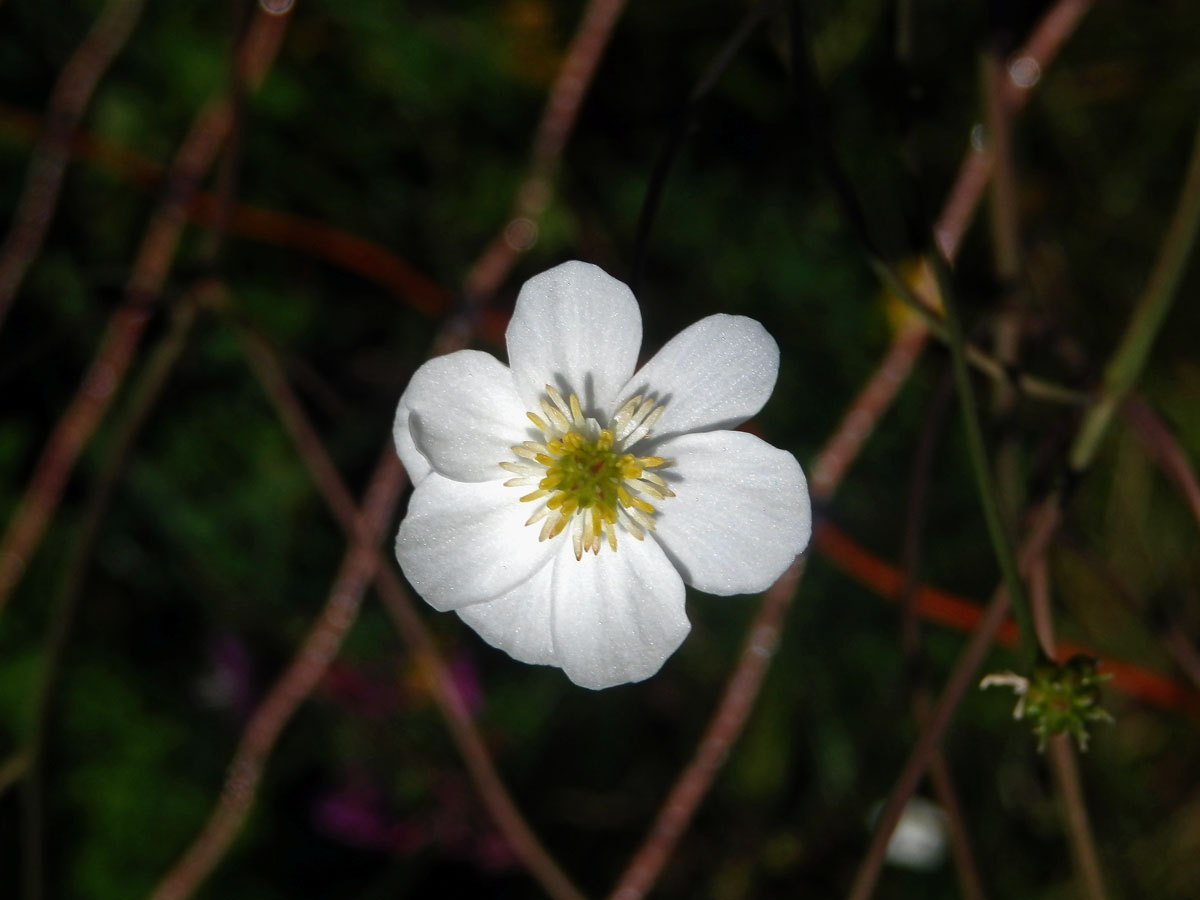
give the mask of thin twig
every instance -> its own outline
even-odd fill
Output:
[[[1015,372],[1001,361],[973,343],[964,342],[964,355],[967,363],[996,383],[1016,388],[1023,396],[1052,403],[1079,406],[1085,404],[1089,398],[1088,394],[1024,372]],[[944,315],[936,310],[942,305],[940,289],[935,288],[932,296],[936,298],[936,302],[918,292],[886,261],[872,253],[867,249],[867,262],[883,286],[915,313],[920,323],[911,327],[932,334],[948,344],[950,340],[950,331]]]
[[[241,737],[215,808],[199,834],[152,892],[152,900],[179,900],[191,896],[225,853],[250,810],[266,762],[282,730],[302,702],[309,697],[337,653],[350,626],[354,623],[365,590],[380,565],[376,545],[383,537],[406,480],[389,447],[377,468],[367,491],[361,516],[355,506],[348,534],[351,545],[331,589],[327,602],[288,666],[251,717]]]
[[[1200,525],[1200,482],[1178,440],[1167,425],[1144,399],[1136,394],[1131,394],[1122,405],[1122,413],[1136,436],[1144,445],[1185,500],[1198,527]]]
[[[228,97],[222,96],[200,112],[174,158],[160,204],[150,220],[127,284],[123,302],[111,316],[92,361],[78,389],[43,448],[25,492],[0,542],[0,609],[1,613],[42,539],[81,452],[111,404],[125,376],[170,270],[185,223],[185,209],[198,181],[210,167],[232,123],[232,110]],[[247,84],[256,85],[263,79],[282,39],[287,17],[258,13],[238,53],[238,65]]]
[[[873,893],[885,858],[887,846],[906,805],[918,785],[954,714],[992,642],[1004,621],[1009,604],[1007,593],[1002,586],[994,594],[969,641],[957,660],[935,707],[902,770],[877,821],[871,843],[857,871],[849,895],[852,900],[867,900]],[[1023,571],[1043,553],[1059,524],[1061,515],[1056,501],[1047,501],[1039,508],[1022,549],[1020,563]]]
[[[1086,806],[1075,750],[1068,734],[1051,736],[1049,743],[1049,760],[1059,794],[1076,868],[1084,884],[1087,896],[1092,900],[1105,900],[1106,894],[1094,836]],[[1054,659],[1056,650],[1054,629],[1049,592],[1049,580],[1046,561],[1044,557],[1035,561],[1030,573],[1030,595],[1039,629],[1039,638],[1048,655]]]
[[[925,514],[936,450],[953,398],[953,379],[948,371],[938,378],[933,394],[927,404],[910,472],[910,485],[903,524],[901,559],[903,582],[901,598],[902,616],[900,632],[902,649],[909,671],[913,672],[919,651],[919,573],[926,519]]]
[[[983,64],[987,141],[995,162],[990,195],[991,248],[998,292],[991,331],[995,359],[1010,372],[1018,371],[1023,316],[1028,306],[1024,282],[1020,234],[1018,191],[1012,144],[1013,116],[1003,100],[1005,84],[1011,82],[1000,49],[996,47],[985,52]],[[1003,525],[1010,535],[1016,532],[1020,511],[1024,505],[1024,482],[1020,468],[1019,447],[1014,429],[1003,429],[994,454],[994,474]],[[992,385],[991,404],[994,421],[1003,422],[1013,417],[1018,399],[1014,384],[1007,380],[995,380]],[[999,44],[998,36],[993,36],[993,43]]]
[[[399,297],[418,311],[430,316],[443,316],[451,305],[451,294],[392,251],[377,243],[310,217],[235,201],[228,210],[227,231],[240,237],[298,251],[314,259],[321,259],[371,281]],[[100,171],[133,184],[142,189],[152,190],[163,181],[164,167],[153,160],[97,134],[79,130],[71,144],[71,155]],[[11,108],[0,101],[0,129],[33,143],[45,126],[45,118]],[[215,226],[221,216],[219,199],[213,192],[197,191],[187,211],[189,220],[200,225]],[[488,332],[484,337],[492,341],[503,336]]]
[[[904,578],[900,635],[905,671],[912,684],[911,704],[918,727],[923,727],[929,715],[931,702],[929,692],[924,682],[919,623],[919,572],[925,521],[925,510],[937,442],[953,398],[953,381],[948,375],[941,376],[927,407],[911,470],[910,489],[904,519],[902,555]],[[986,900],[965,819],[944,753],[938,747],[931,759],[929,773],[935,796],[946,816],[952,854],[962,893],[969,900]]]
[[[54,214],[70,154],[71,142],[80,120],[101,78],[125,45],[143,9],[144,0],[109,0],[87,36],[62,70],[49,101],[42,135],[33,151],[25,186],[16,207],[12,225],[0,249],[0,328],[4,321],[22,280],[40,249]]]
[[[386,607],[416,657],[482,800],[511,847],[551,897],[561,900],[582,900],[582,895],[548,853],[520,813],[499,776],[452,677],[436,649],[436,645],[391,566],[374,549],[374,580]],[[297,446],[318,487],[338,522],[350,536],[360,529],[359,512],[311,422],[287,382],[283,367],[271,347],[261,337],[240,326],[237,331],[242,349]],[[400,468],[393,454],[385,449],[384,465]],[[250,804],[253,794],[247,794],[243,802]]]
[[[935,752],[954,712],[963,698],[1007,613],[1008,599],[1006,592],[1000,588],[989,604],[979,625],[961,654],[933,710],[924,724],[920,739],[912,751],[877,821],[873,839],[855,877],[849,896],[853,900],[867,900],[872,894],[881,870],[892,834]]]
[[[928,773],[936,797],[946,817],[952,855],[962,894],[966,900],[986,900],[982,877],[976,864],[964,813],[950,773],[949,764],[939,746],[932,753]],[[930,712],[930,699],[927,691],[921,690],[915,703],[918,723],[923,728],[927,723]]]
[[[590,0],[551,88],[533,143],[529,169],[517,191],[513,208],[504,226],[478,257],[464,279],[464,290],[469,304],[478,304],[478,298],[490,297],[510,273],[518,257],[536,244],[540,220],[553,195],[554,180],[568,139],[594,75],[627,0]]]
[[[1103,655],[1103,671],[1112,677],[1109,686],[1144,703],[1168,710],[1177,710],[1200,720],[1200,693],[1175,680],[1139,664],[1099,653],[1097,648],[1072,642],[1061,641],[1058,649],[1066,658],[1077,653],[1093,657]],[[898,602],[903,600],[905,576],[902,571],[869,551],[826,518],[814,534],[813,549],[848,577],[881,598]],[[915,605],[923,620],[958,631],[971,631],[977,627],[982,615],[982,607],[966,598],[928,584],[922,584],[915,589]],[[1006,621],[997,634],[996,644],[1016,648],[1019,634],[1014,623]],[[1105,562],[1092,551],[1087,559],[1099,568]]]
[[[1161,325],[1188,254],[1200,214],[1200,130],[1179,205],[1163,249],[1125,335],[1106,371],[1106,392],[1085,417],[1071,450],[1071,461],[1077,472],[1085,469],[1096,452],[1112,413],[1104,413],[1104,404],[1118,402],[1131,387],[1144,362],[1149,346]],[[936,713],[910,756],[879,822],[871,845],[857,873],[851,893],[852,900],[866,900],[874,890],[888,842],[904,806],[916,786],[962,692],[956,698],[950,689],[959,687],[954,680],[975,644],[974,638],[961,658],[937,708],[941,712],[947,700],[954,700],[943,716]],[[1060,497],[1057,493],[1043,503],[1017,567],[1024,572],[1043,551],[1060,520]],[[998,594],[1007,606],[1007,593]],[[987,613],[993,612],[994,600]]]
[[[632,859],[610,896],[611,900],[640,900],[653,886],[717,773],[723,765],[734,742],[744,727],[774,653],[787,609],[804,570],[805,560],[802,556],[765,595],[732,675],[687,767],[675,783],[661,807],[647,838]]]
[[[1091,900],[1104,900],[1107,896],[1097,850],[1083,793],[1076,752],[1069,735],[1061,734],[1049,738],[1049,757],[1066,816],[1068,833],[1076,866],[1083,881],[1086,895]]]
[[[1009,57],[1009,78],[1004,85],[1005,101],[1011,111],[1016,112],[1025,104],[1047,67],[1074,32],[1082,18],[1092,6],[1094,0],[1058,0],[1039,21],[1025,44]],[[991,176],[992,158],[986,148],[982,151],[969,146],[942,214],[934,227],[935,242],[947,258],[953,258]],[[1019,79],[1012,77],[1014,72],[1023,74]]]
[[[813,464],[810,489],[817,503],[829,500],[859,449],[910,373],[927,336],[924,328],[917,327],[897,333],[882,362],[850,405],[850,410]],[[656,867],[630,864],[612,894],[626,900],[643,897],[653,886],[717,773],[699,749],[678,776],[655,822],[633,859],[655,862]],[[953,260],[990,173],[990,166],[966,165],[950,192],[949,199],[935,225],[938,244],[946,257]],[[1043,68],[1049,63],[1090,2],[1060,0],[1038,26],[1021,52]],[[749,628],[745,648],[755,647],[760,628],[782,618],[800,580],[800,560],[767,592]],[[726,720],[726,707],[735,702],[751,706],[767,669],[765,664],[755,680],[742,677],[741,668],[756,666],[745,651],[726,685],[741,684],[743,689],[734,695],[727,686],[706,730],[707,735],[715,723]],[[1014,108],[1018,108],[1029,91],[1023,90],[1014,95]],[[1062,13],[1068,6],[1075,17],[1069,20]],[[725,736],[730,747],[737,737],[735,733]]]
[[[988,458],[974,397],[974,392],[967,366],[961,327],[949,279],[948,264],[936,259],[933,264],[939,273],[945,320],[949,331],[949,342],[963,425],[975,481],[994,554],[1001,570],[1009,602],[1016,616],[1022,636],[1022,652],[1030,664],[1038,653],[1038,642],[1018,570],[1015,553],[1005,526]]]
[[[45,747],[52,727],[61,672],[86,579],[87,570],[117,486],[126,467],[134,445],[185,348],[196,314],[195,295],[186,296],[175,309],[170,327],[153,350],[131,392],[129,404],[115,425],[115,434],[103,461],[65,565],[61,585],[53,604],[50,630],[34,703],[34,716],[26,751],[29,764],[22,790],[24,859],[22,885],[24,900],[35,900],[44,894],[45,839],[46,831],[44,792]]]
[[[1155,340],[1165,321],[1190,258],[1200,226],[1200,124],[1198,124],[1184,181],[1177,206],[1144,289],[1136,301],[1131,319],[1105,370],[1100,398],[1087,412],[1071,449],[1069,459],[1073,471],[1082,472],[1088,467],[1115,413],[1140,376]]]
[[[448,669],[438,653],[433,639],[416,609],[416,605],[393,570],[388,567],[379,569],[376,585],[388,613],[409,646],[433,694],[459,752],[467,766],[468,772],[490,814],[512,849],[550,897],[556,900],[584,900],[584,896],[545,849],[516,806],[496,769],[494,762]]]
[[[762,3],[751,6],[728,40],[724,43],[692,89],[652,169],[640,210],[635,235],[633,261],[629,282],[630,288],[636,293],[641,281],[648,252],[650,234],[660,207],[668,177],[684,146],[686,139],[695,127],[696,120],[707,97],[752,34],[771,11],[771,3]]]

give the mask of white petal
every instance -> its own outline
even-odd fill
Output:
[[[735,427],[759,411],[770,396],[778,374],[779,352],[775,341],[759,322],[745,317],[720,314],[707,317],[691,325],[666,344],[630,381],[620,393],[621,400],[634,395],[656,395],[665,405],[665,410],[653,433],[662,437],[692,431]]]
[[[410,409],[409,428],[415,447],[439,474],[460,481],[481,481],[507,477],[498,463],[515,459],[510,447],[528,438],[532,427],[514,387],[511,371],[489,354],[472,350],[463,350],[430,360],[417,369],[400,402]]]
[[[613,411],[618,391],[634,371],[641,342],[641,318],[638,304],[629,288],[594,265],[576,261],[564,263],[528,280],[521,289],[506,334],[509,359],[520,395],[529,410],[536,411],[546,384],[552,384],[565,394],[576,392],[587,415],[603,418]]]
[[[761,592],[774,583],[807,545],[811,532],[811,508],[805,477],[792,454],[773,447],[753,435],[740,432],[722,431],[680,436],[661,443],[655,451],[675,462],[661,471],[677,496],[662,500],[657,506],[655,535],[687,584],[712,594],[725,595]]]
[[[519,502],[521,488],[507,488],[498,482],[463,483],[446,478],[434,471],[414,489],[406,517],[400,525],[395,553],[407,580],[431,606],[443,611],[495,599],[530,579],[544,565],[555,548],[548,542],[538,543],[538,528],[524,525],[531,511],[529,505]]]
[[[682,579],[651,536],[640,542],[622,532],[616,553],[604,546],[598,556],[587,553],[578,561],[568,545],[554,558],[552,627],[556,656],[569,678],[580,686],[597,689],[645,679],[658,671],[668,656],[677,648],[691,628],[684,611],[684,589]]]
[[[432,467],[428,461],[417,449],[413,441],[409,425],[410,411],[402,398],[395,417],[393,433],[397,454],[407,472],[411,485],[417,485],[432,471]]]
[[[506,652],[516,660],[532,664],[557,665],[551,633],[552,561],[548,563],[528,580],[502,596],[490,601],[461,608],[456,611],[459,617],[472,628],[490,645]]]

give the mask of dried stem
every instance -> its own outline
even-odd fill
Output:
[[[1144,445],[1185,500],[1198,526],[1200,526],[1200,485],[1186,455],[1172,431],[1145,400],[1136,394],[1131,394],[1122,405],[1122,413],[1137,437]]]
[[[966,646],[957,661],[916,745],[911,752],[878,819],[871,843],[854,879],[849,896],[852,900],[867,900],[873,893],[885,858],[887,846],[901,815],[938,747],[951,719],[1004,620],[1010,602],[1004,587],[997,589]],[[1060,509],[1055,501],[1047,501],[1040,507],[1021,553],[1021,567],[1024,571],[1043,553],[1060,522]]]
[[[582,900],[582,894],[568,879],[526,823],[501,780],[450,673],[436,649],[436,645],[395,572],[374,547],[377,541],[372,543],[375,583],[393,620],[416,657],[467,768],[485,804],[510,846],[551,897],[561,900]],[[248,329],[238,328],[241,346],[276,410],[292,436],[321,493],[341,526],[352,536],[360,527],[358,510],[297,397],[292,393],[280,362],[268,344]],[[383,465],[400,469],[392,451],[386,447]],[[245,803],[252,802],[252,795],[246,795]]]
[[[535,245],[538,234],[538,223],[553,195],[553,184],[564,149],[589,86],[625,4],[625,0],[590,0],[550,91],[533,143],[530,167],[518,190],[508,221],[479,256],[464,279],[464,289],[469,303],[491,296],[511,271],[519,256]]]
[[[966,361],[961,327],[947,271],[940,261],[935,261],[935,267],[939,269],[945,321],[948,329],[953,367],[969,454],[979,496],[993,551],[1002,573],[1009,602],[1016,616],[1022,637],[1022,653],[1030,665],[1038,652],[1038,642],[1020,578],[1014,551],[1005,525],[990,467]]]
[[[774,653],[785,615],[803,572],[806,560],[802,557],[768,590],[751,626],[749,635],[717,708],[685,770],[676,781],[661,808],[647,838],[634,856],[610,896],[612,900],[638,900],[646,895],[656,881],[713,780],[727,758],[733,743],[741,733]]]
[[[447,352],[465,345],[473,328],[472,318],[499,285],[524,247],[515,239],[511,226],[523,217],[533,227],[548,201],[550,182],[583,96],[624,2],[592,0],[550,95],[534,147],[531,170],[513,208],[519,213],[483,253],[467,277],[468,314],[446,322],[434,343],[435,352]],[[433,641],[397,576],[373,548],[353,552],[343,565],[343,574],[356,577],[359,597],[369,575],[374,575],[385,605],[430,678],[435,698],[486,806],[515,851],[549,894],[559,900],[582,900],[582,896],[541,845],[510,798]],[[249,332],[241,330],[242,345],[291,432],[323,495],[348,534],[356,533],[358,513],[314,429],[309,425],[269,347]],[[228,784],[220,807],[182,864],[194,885],[217,862],[237,830],[253,798],[253,784],[240,777],[237,785]],[[389,444],[380,467],[396,472],[403,472]],[[395,511],[398,495],[387,502],[389,517]],[[290,711],[279,720],[279,728]]]
[[[828,501],[862,445],[907,378],[924,343],[927,331],[918,325],[898,332],[880,365],[851,404],[848,413],[813,464],[810,488],[817,503]],[[703,753],[704,741],[677,778],[653,825],[612,894],[626,900],[642,897],[652,888],[720,768],[712,765]],[[733,744],[745,719],[728,714],[729,706],[752,706],[770,657],[765,657],[760,672],[751,648],[757,646],[760,629],[777,629],[800,579],[800,560],[767,592],[751,624],[745,648],[705,732],[707,737],[719,722],[737,725],[739,730],[721,736],[728,747]],[[948,259],[953,259],[990,174],[990,162],[980,168],[971,152],[934,227],[939,246]],[[1085,0],[1060,0],[1040,23],[1018,55],[1027,57],[1043,68],[1048,64],[1090,3]],[[1020,108],[1028,90],[1013,91],[1013,109]],[[882,839],[882,852],[898,818],[898,814]],[[750,669],[756,677],[743,677],[742,669]],[[737,683],[739,691],[730,690]]]
[[[910,755],[877,822],[872,842],[860,866],[849,895],[852,900],[867,900],[872,894],[883,864],[888,844],[906,805],[911,798],[937,749],[952,716],[972,682],[978,669],[1007,613],[1009,596],[1000,588],[989,604],[979,625],[961,654],[936,705],[926,721],[919,740]]]
[[[115,433],[89,497],[87,507],[64,568],[62,584],[53,604],[50,632],[34,705],[34,719],[25,754],[29,763],[22,790],[24,862],[21,891],[25,900],[40,898],[44,892],[45,842],[46,829],[44,795],[45,746],[53,724],[61,670],[96,543],[119,481],[127,465],[133,447],[185,348],[196,316],[197,304],[195,294],[187,296],[175,309],[170,328],[155,347],[132,391],[128,407],[115,426]]]
[[[1018,371],[1023,316],[1028,307],[1024,284],[1020,232],[1017,178],[1012,145],[1012,113],[1004,102],[1004,85],[1011,82],[1000,50],[996,47],[984,54],[983,74],[986,139],[994,160],[989,209],[992,253],[998,292],[992,333],[994,358],[1009,372]],[[993,469],[1004,528],[1010,535],[1015,532],[1024,499],[1023,479],[1018,456],[1019,450],[1015,432],[1005,428],[995,448]],[[991,404],[994,420],[1002,422],[1013,416],[1018,397],[1013,384],[1007,380],[995,380],[992,386]]]
[[[962,894],[966,900],[986,900],[983,882],[976,864],[962,807],[957,794],[944,753],[937,747],[932,753],[928,773],[935,797],[946,815],[952,855]],[[922,690],[915,703],[918,723],[923,728],[927,725],[930,713],[928,693]]]
[[[1131,387],[1144,362],[1153,338],[1161,325],[1191,247],[1200,213],[1200,136],[1199,132],[1179,205],[1162,252],[1125,336],[1106,372],[1106,389],[1099,402],[1089,410],[1072,447],[1071,462],[1076,471],[1085,469],[1094,455],[1111,416],[1111,410],[1105,411],[1106,405],[1118,402]],[[948,722],[953,705],[946,709],[946,701],[952,699],[955,705],[961,697],[961,691],[955,697],[950,688],[958,688],[955,679],[976,644],[974,637],[955,671],[941,701],[935,714],[910,757],[877,827],[872,843],[855,879],[851,895],[856,900],[865,900],[873,891],[891,834],[928,761],[929,755]],[[1021,557],[1021,569],[1025,571],[1046,545],[1059,520],[1059,497],[1055,494],[1043,504],[1035,528]],[[995,604],[994,600],[987,613],[992,614]],[[1007,606],[1007,594],[999,594],[1003,599]]]
[[[919,727],[924,727],[930,712],[930,697],[922,676],[918,594],[920,562],[925,519],[925,510],[936,446],[952,400],[953,380],[943,375],[929,402],[913,461],[909,495],[904,519],[903,542],[903,571],[901,645],[905,668],[913,684],[912,703],[914,717]],[[982,882],[975,860],[966,823],[945,756],[939,747],[931,758],[929,773],[935,796],[946,815],[953,859],[963,895],[969,900],[985,900]]]
[[[355,506],[347,533],[351,543],[323,609],[288,666],[251,717],[240,740],[215,808],[200,833],[153,891],[153,900],[178,900],[192,895],[226,852],[250,810],[265,764],[282,730],[302,702],[311,694],[337,653],[348,630],[355,621],[365,590],[379,567],[380,558],[376,547],[389,523],[406,478],[389,448],[384,454],[368,488],[361,516]]]
[[[449,292],[382,245],[315,219],[240,202],[233,202],[228,210],[228,219],[223,223],[230,234],[295,250],[315,259],[321,259],[371,281],[398,296],[415,309],[429,316],[442,316],[450,306],[451,296]],[[99,170],[149,190],[162,181],[165,170],[158,163],[108,139],[80,130],[70,148],[72,155]],[[45,119],[8,107],[0,101],[0,127],[32,142],[44,125]],[[190,220],[201,225],[215,226],[222,217],[219,198],[211,192],[197,190],[187,212]]]
[[[435,642],[417,612],[415,604],[392,569],[384,568],[379,570],[376,585],[387,611],[412,651],[430,687],[453,740],[486,807],[512,849],[550,897],[556,900],[584,900],[584,896],[548,853],[521,814],[500,778],[489,752],[453,679],[437,651]]]
[[[210,167],[232,123],[232,108],[227,96],[210,103],[198,116],[173,160],[160,204],[151,219],[125,289],[124,300],[111,317],[93,359],[73,399],[57,423],[42,452],[26,490],[0,542],[0,612],[4,607],[43,537],[82,450],[107,411],[125,375],[169,273],[185,223],[185,209],[198,181]],[[238,67],[248,85],[260,83],[280,44],[287,18],[259,12],[238,52]]]
[[[71,143],[81,118],[100,79],[123,48],[142,12],[145,0],[109,0],[87,36],[62,70],[49,101],[42,134],[34,149],[25,185],[15,211],[13,223],[0,249],[0,328],[3,324],[22,280],[40,249],[54,214],[70,154]]]
[[[1075,750],[1069,735],[1061,734],[1050,737],[1049,746],[1049,760],[1059,794],[1076,868],[1085,886],[1086,894],[1090,900],[1105,900],[1106,896],[1095,840],[1087,810]],[[1039,628],[1039,638],[1048,655],[1054,658],[1056,649],[1047,566],[1044,557],[1036,560],[1030,572],[1031,598]]]
[[[1014,113],[1022,107],[1040,80],[1040,76],[1075,30],[1082,18],[1092,5],[1093,0],[1058,0],[1039,21],[1026,43],[1009,57],[1008,72],[1023,71],[1029,74],[1019,81],[1010,77],[1004,83],[1004,97],[1007,107]],[[946,258],[953,258],[991,176],[992,156],[987,150],[980,151],[970,148],[964,159],[946,205],[934,228],[935,240]]]
[[[1077,869],[1083,881],[1086,895],[1091,900],[1103,900],[1107,897],[1098,855],[1083,793],[1076,752],[1069,735],[1055,735],[1048,741],[1049,757],[1064,809],[1071,846]]]

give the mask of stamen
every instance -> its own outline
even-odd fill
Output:
[[[540,483],[536,475],[532,475],[509,479],[502,484],[507,487],[529,486]]]
[[[650,532],[655,530],[655,521],[651,516],[636,508],[631,508],[626,511],[631,519]]]
[[[625,425],[626,425],[641,401],[642,397],[638,395],[629,399],[615,414],[612,421],[612,428],[618,434],[623,434]]]
[[[643,480],[639,479],[630,483],[635,490],[659,500],[664,499],[668,496],[674,496],[668,491],[663,491],[655,485]]]
[[[579,516],[574,518],[574,523],[572,529],[572,540],[575,556],[577,560],[581,560],[584,550],[584,543],[583,545],[584,533],[583,516]]]
[[[640,541],[655,528],[655,503],[675,496],[662,476],[649,470],[669,465],[670,461],[658,456],[636,456],[626,450],[648,435],[665,410],[652,396],[632,396],[620,407],[605,426],[585,417],[577,394],[564,394],[551,384],[539,402],[541,415],[530,411],[526,416],[544,437],[544,442],[527,440],[511,448],[516,459],[499,463],[503,470],[515,476],[504,482],[505,486],[537,488],[520,497],[520,502],[533,502],[536,506],[525,525],[540,523],[538,541],[552,540],[570,528],[572,549],[578,560],[589,551],[597,556],[605,543],[614,553],[619,545],[618,529]]]
[[[547,418],[557,427],[560,432],[567,432],[570,428],[570,422],[561,410],[551,404],[544,399],[541,403],[542,408]]]
[[[499,464],[502,469],[511,473],[519,475],[540,475],[544,470],[542,467],[533,465],[529,463],[516,463],[508,461],[504,461]]]
[[[547,395],[557,408],[565,415],[569,415],[571,411],[567,403],[564,399],[562,395],[553,385],[547,384],[545,387]]]
[[[644,531],[640,525],[634,521],[625,508],[618,509],[618,523],[637,540],[642,541],[644,538]]]
[[[652,410],[625,439],[625,443],[630,444],[636,443],[649,434],[653,427],[661,417],[666,407],[659,406]]]

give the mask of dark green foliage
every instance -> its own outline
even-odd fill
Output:
[[[211,810],[248,714],[286,665],[323,604],[347,543],[243,356],[229,322],[206,308],[135,445],[85,571],[45,750],[49,897],[142,897],[191,840]],[[829,132],[814,136],[793,91],[784,11],[769,16],[713,89],[668,176],[640,287],[648,353],[699,316],[728,311],[761,319],[782,347],[781,381],[754,426],[809,467],[893,337],[883,298],[820,159],[817,137],[830,142],[878,246],[898,265],[914,256],[955,175],[980,111],[979,54],[990,44],[980,4],[825,0],[804,6]],[[457,300],[465,274],[508,217],[548,88],[585,5],[531,0],[462,4],[298,1],[279,59],[239,121],[235,200],[311,219],[381,245]],[[911,702],[914,670],[936,694],[965,642],[962,633],[926,623],[916,664],[901,649],[901,612],[814,552],[755,713],[662,880],[657,896],[706,899],[843,896],[869,839],[869,811],[885,797],[918,733]],[[229,900],[539,895],[489,821],[411,657],[371,593],[333,669],[281,735],[246,828],[201,895]],[[1091,386],[1123,331],[1173,210],[1200,101],[1199,7],[1126,1],[1097,4],[1043,78],[1013,129],[1026,292],[1021,366],[1058,382]],[[594,694],[488,648],[454,616],[420,610],[464,685],[478,689],[476,716],[499,768],[534,828],[590,897],[609,891],[695,746],[735,662],[757,599],[690,596],[691,637],[653,680]],[[171,310],[211,273],[229,286],[231,313],[280,350],[293,385],[351,490],[360,494],[390,436],[396,401],[440,324],[400,290],[235,225],[214,261],[203,228],[190,227],[141,349],[163,340]],[[524,278],[566,258],[587,258],[628,279],[649,176],[694,85],[752,3],[629,3],[568,145],[538,239],[493,302],[505,313]],[[158,194],[124,173],[75,157],[47,239],[0,330],[0,522],[7,524],[116,304]],[[1059,636],[1183,681],[1158,637],[1170,623],[1194,643],[1200,616],[1198,524],[1139,442],[1120,424],[1072,498],[1050,562]],[[1082,776],[1113,897],[1193,898],[1199,824],[1197,719],[1103,687],[1115,725],[1095,729]],[[944,745],[989,897],[1060,898],[1073,891],[1071,856],[1043,758],[1006,697],[970,691]],[[157,165],[167,165],[199,108],[226,84],[235,28],[249,4],[153,1],[91,102],[84,129]],[[0,620],[0,765],[28,741],[66,561],[130,397],[125,389],[83,456],[45,540]],[[900,565],[915,448],[949,358],[934,344],[872,435],[826,514],[866,548]],[[20,114],[43,114],[55,81],[101,4],[15,0],[0,4],[0,210],[13,210],[33,151]],[[927,491],[920,579],[983,600],[999,581],[954,414],[942,425]],[[1200,455],[1200,278],[1188,275],[1140,389],[1170,424],[1194,470]],[[1020,488],[1035,496],[1059,479],[1074,414],[1024,398],[1000,419],[980,380],[985,432],[1017,449]],[[954,272],[966,332],[987,347],[998,308],[986,213],[980,213]],[[951,862],[925,873],[887,869],[877,897],[959,897]],[[0,796],[0,895],[9,896],[21,867],[21,800],[11,784]],[[912,56],[895,52],[896,6],[911,6]],[[985,670],[1015,666],[1012,654],[996,649]],[[475,345],[502,354],[489,333]]]

